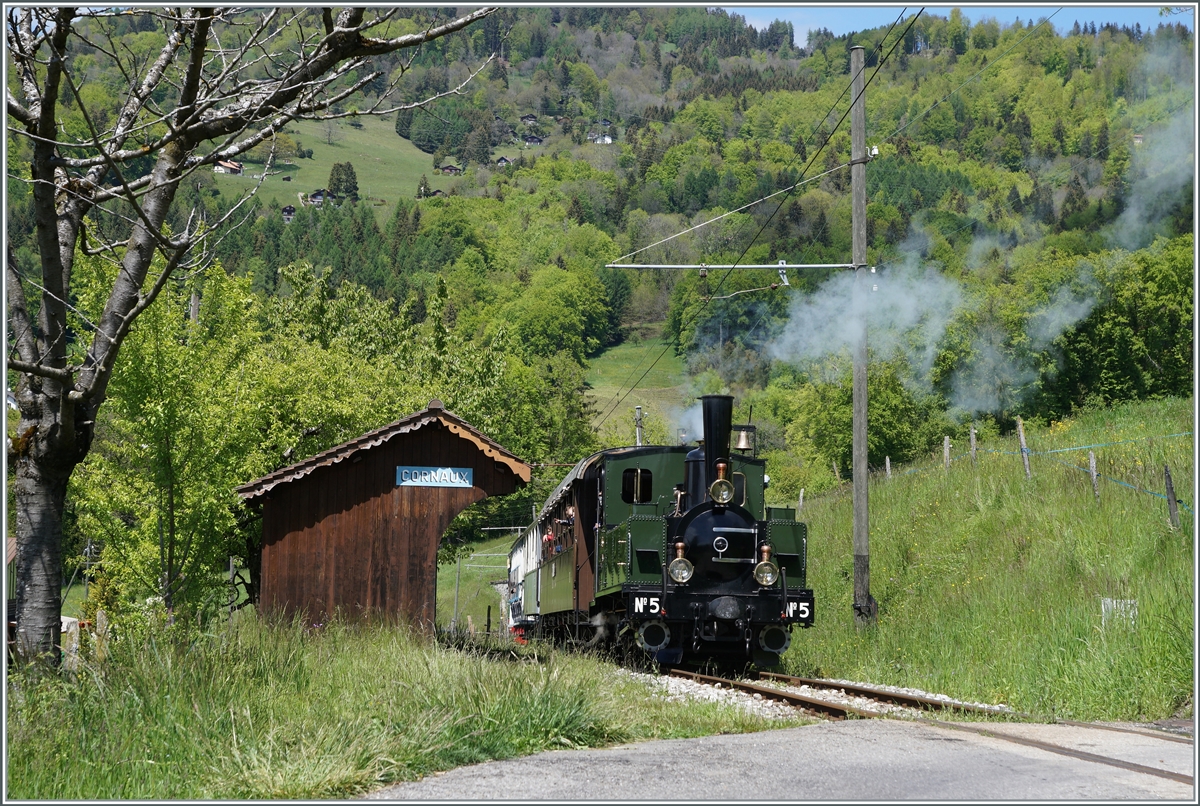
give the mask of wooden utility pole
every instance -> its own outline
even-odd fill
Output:
[[[854,606],[856,624],[861,627],[874,624],[877,608],[869,587],[868,455],[867,442],[867,416],[868,406],[867,383],[867,335],[868,269],[867,265],[865,164],[867,160],[865,139],[864,50],[860,45],[850,49],[852,81],[851,142],[852,222],[852,260],[855,265],[854,308],[861,321],[860,336],[853,352],[853,442],[852,446]]]

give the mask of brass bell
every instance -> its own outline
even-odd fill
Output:
[[[740,452],[753,451],[754,446],[753,444],[752,431],[753,427],[746,426],[737,428],[737,440],[734,448]]]

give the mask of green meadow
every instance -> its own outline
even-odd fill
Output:
[[[335,122],[332,144],[325,132],[326,123],[311,121],[295,121],[285,130],[288,135],[313,151],[312,159],[296,159],[290,164],[276,163],[256,194],[266,203],[276,202],[281,206],[297,204],[298,194],[306,194],[327,186],[332,166],[339,162],[349,162],[354,166],[362,199],[370,198],[381,226],[389,220],[399,199],[414,199],[420,178],[424,174],[432,188],[448,192],[457,178],[433,170],[432,155],[423,152],[395,133],[393,115],[382,118],[364,116]],[[223,193],[250,191],[259,183],[254,174],[262,174],[262,163],[246,162],[244,176],[213,174]],[[517,145],[495,148],[494,159],[504,156],[515,158],[521,150]],[[352,120],[362,128],[351,126]],[[284,182],[285,175],[292,181]]]
[[[809,583],[816,595],[816,626],[795,634],[785,660],[790,672],[910,686],[991,703],[1005,703],[1026,712],[1079,719],[1150,720],[1191,712],[1194,657],[1194,470],[1193,401],[1172,399],[1120,405],[1043,427],[1027,426],[1031,478],[1026,478],[1015,436],[982,444],[973,462],[965,444],[954,445],[950,470],[944,468],[941,454],[918,466],[893,469],[892,479],[876,474],[870,485],[870,584],[879,609],[877,626],[857,630],[852,618],[852,504],[848,486],[805,503],[800,518],[809,524]],[[1179,507],[1180,528],[1172,528],[1165,498],[1164,466],[1169,466]],[[1095,495],[1087,468],[1089,445],[1097,460],[1099,498]],[[1104,617],[1105,600],[1117,601],[1117,613]]]

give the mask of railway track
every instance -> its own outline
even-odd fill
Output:
[[[758,673],[756,682],[723,678],[680,669],[671,669],[671,676],[755,694],[785,703],[827,719],[844,719],[851,715],[867,718],[893,717],[893,712],[862,707],[821,697],[819,692],[837,692],[839,696],[852,696],[923,712],[955,710],[964,712],[1009,717],[1022,722],[1043,722],[1032,715],[1006,709],[975,705],[859,685],[766,672]],[[1075,749],[1023,736],[1009,734],[975,723],[950,722],[908,714],[911,720],[950,729],[970,732],[1058,754],[1194,785],[1194,776]],[[1065,720],[1053,720],[1058,725],[1131,734],[1169,742],[1192,744],[1192,740],[1164,733]],[[808,687],[806,692],[761,683],[765,681],[792,687]]]

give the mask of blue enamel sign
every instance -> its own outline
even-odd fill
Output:
[[[396,473],[396,486],[456,487],[467,488],[473,487],[473,468],[398,466]]]

